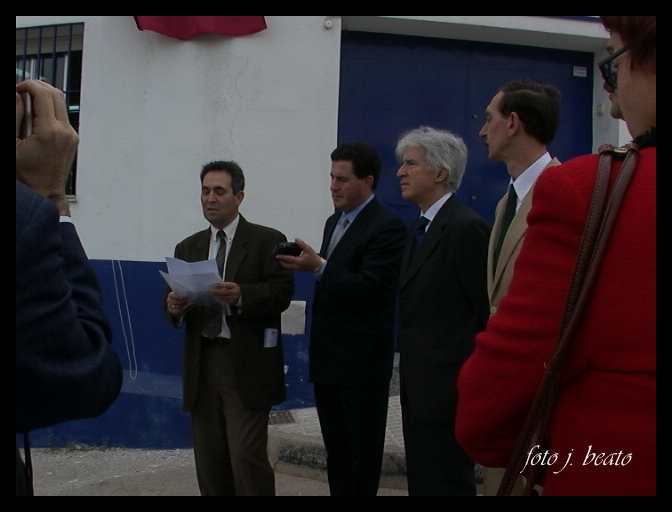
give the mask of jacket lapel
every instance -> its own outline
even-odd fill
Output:
[[[400,272],[400,285],[404,281],[409,269],[410,264],[410,260],[412,253],[412,247],[414,235],[419,218],[416,218],[416,220],[410,224],[407,230],[406,243],[405,243]]]
[[[531,209],[534,185],[522,200],[517,212],[510,225],[503,243],[497,266],[494,270],[494,274],[492,285],[488,290],[494,290],[497,286],[510,259],[514,253],[515,249],[527,231],[527,216]],[[491,243],[498,235],[504,212],[504,206],[507,196],[505,195],[497,206],[495,222],[492,230]],[[560,165],[558,158],[553,158],[544,169],[555,166]],[[488,260],[488,278],[493,275],[491,264],[491,257]]]
[[[365,230],[370,223],[370,221],[378,210],[380,204],[374,197],[359,213],[352,224],[346,230],[341,239],[332,252],[331,257],[342,258],[350,249],[354,243]],[[335,218],[334,227],[339,217],[338,214]],[[332,227],[330,234],[334,231]],[[328,237],[330,241],[331,236]]]
[[[227,259],[225,271],[225,281],[233,281],[239,269],[247,254],[247,250],[246,247],[249,241],[249,222],[240,214],[239,222]]]
[[[531,207],[531,202],[532,190],[531,190],[523,199],[510,225],[505,237],[497,265],[494,273],[493,284],[493,289],[497,286],[502,276],[504,270],[508,264],[518,244],[524,236],[527,230],[527,224],[526,219]],[[501,225],[501,216],[498,223]]]
[[[199,233],[199,235],[196,239],[191,247],[187,247],[186,256],[189,262],[194,262],[207,260],[209,256],[210,237],[211,233],[210,228],[207,229]]]
[[[441,208],[430,224],[428,229],[420,245],[411,253],[411,249],[413,236],[418,219],[412,223],[407,240],[406,248],[402,265],[400,280],[400,288],[404,287],[418,271],[426,260],[430,257],[444,236],[444,232],[457,203],[456,195],[452,195]]]
[[[340,210],[328,218],[325,224],[325,226],[321,248],[319,252],[319,256],[325,257],[326,252],[334,230],[337,223],[341,215]]]

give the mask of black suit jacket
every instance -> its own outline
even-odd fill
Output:
[[[447,421],[454,418],[456,399],[456,378],[462,364],[473,350],[475,334],[482,330],[489,315],[486,266],[490,226],[472,210],[462,205],[454,194],[449,198],[436,215],[420,245],[412,253],[411,249],[416,221],[409,230],[400,273],[398,343],[400,354],[400,372],[401,384],[413,415],[428,421]]]
[[[401,220],[382,206],[375,197],[362,210],[347,230],[330,256],[321,279],[316,284],[313,305],[310,350],[310,381],[341,385],[358,385],[379,384],[390,380],[392,369],[394,345],[394,320],[396,291],[406,229]],[[321,254],[324,254],[341,213],[337,212],[328,219],[325,226]]]
[[[236,369],[235,377],[243,404],[249,408],[269,407],[285,400],[285,391],[281,328],[281,314],[289,305],[294,291],[293,272],[283,268],[281,264],[272,257],[272,251],[276,244],[287,240],[283,234],[271,228],[249,223],[241,215],[238,227],[230,248],[225,270],[225,280],[235,282],[240,286],[242,298],[242,308],[232,307],[232,315],[226,319],[231,331],[231,346]],[[183,366],[183,409],[188,412],[193,408],[197,395],[201,353],[201,338],[204,322],[205,306],[196,306],[188,309],[184,317],[186,327]],[[188,262],[207,260],[209,255],[210,227],[187,238],[176,246],[175,257]],[[278,342],[276,347],[263,347],[264,331],[269,328],[278,329]],[[178,320],[167,312],[164,299],[164,311],[173,325],[178,325]]]

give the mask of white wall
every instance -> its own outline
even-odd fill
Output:
[[[315,247],[320,244],[324,219],[333,211],[328,188],[329,156],[337,140],[341,22],[347,29],[524,44],[595,52],[595,63],[604,56],[607,36],[599,23],[534,16],[429,17],[353,16],[266,16],[268,29],[256,34],[233,38],[209,34],[184,42],[149,31],[138,31],[132,16],[16,16],[16,27],[85,22],[77,197],[71,210],[90,258],[161,262],[185,236],[206,227],[199,205],[199,168],[213,159],[235,159],[247,174],[246,196],[240,210],[248,220],[275,227],[292,239],[299,236]],[[608,117],[609,101],[596,71],[593,108],[595,149],[601,142],[622,143],[630,139],[623,125]],[[606,115],[597,115],[600,104]],[[331,29],[325,27],[325,20],[331,21]]]
[[[324,220],[333,210],[328,189],[329,155],[336,145],[339,77],[340,20],[329,30],[324,27],[324,16],[266,17],[268,28],[257,34],[234,38],[208,34],[184,42],[149,31],[138,31],[132,16],[54,17],[17,17],[17,26],[85,21],[77,194],[72,214],[90,258],[161,262],[181,239],[207,226],[200,211],[200,166],[214,159],[236,159],[246,174],[246,196],[240,211],[248,220],[275,227],[291,238],[298,236],[315,245],[320,244]]]

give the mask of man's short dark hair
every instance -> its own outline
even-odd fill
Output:
[[[233,194],[237,194],[239,192],[244,190],[245,184],[245,180],[243,172],[239,165],[233,161],[225,161],[217,160],[204,165],[199,176],[202,183],[205,175],[206,174],[211,171],[224,171],[229,173],[231,177],[232,190]]]
[[[364,143],[358,142],[347,142],[339,145],[331,154],[331,161],[352,161],[353,171],[356,177],[360,179],[364,179],[368,176],[373,176],[372,190],[375,190],[380,176],[381,164],[381,160],[377,150],[373,147]]]
[[[556,87],[541,81],[529,79],[520,79],[511,82],[501,87],[498,92],[502,92],[503,96],[500,102],[499,109],[503,116],[509,116],[512,112],[516,113],[522,122],[526,133],[545,145],[550,144],[554,138],[559,125],[560,93]]]

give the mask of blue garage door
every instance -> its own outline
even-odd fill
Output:
[[[563,161],[592,151],[592,109],[593,55],[589,53],[506,45],[346,31],[343,35],[342,48],[338,142],[359,141],[369,143],[378,149],[383,160],[383,173],[377,194],[384,203],[407,223],[419,213],[416,207],[402,199],[395,174],[398,166],[393,150],[401,133],[422,125],[453,131],[464,138],[469,150],[469,163],[458,197],[492,223],[495,205],[506,191],[508,177],[504,164],[487,162],[487,151],[478,135],[484,120],[484,111],[495,92],[503,83],[520,78],[531,78],[546,81],[558,87],[562,94],[561,125],[555,140],[550,147],[551,154]]]

